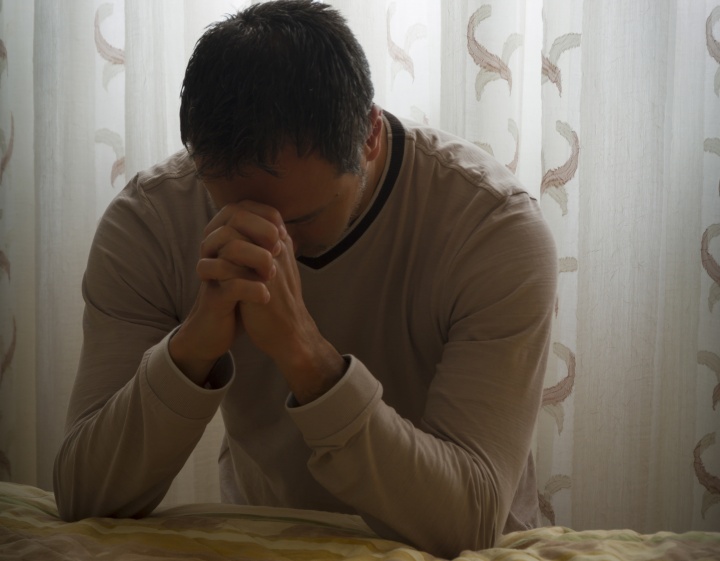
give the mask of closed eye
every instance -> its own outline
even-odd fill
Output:
[[[310,223],[318,217],[325,209],[325,207],[317,210],[313,212],[303,216],[285,221],[285,224],[295,225],[302,224],[306,224]]]

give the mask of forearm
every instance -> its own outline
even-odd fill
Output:
[[[289,409],[313,452],[309,467],[315,478],[339,499],[357,509],[381,535],[407,542],[437,555],[454,556],[462,549],[490,547],[502,530],[513,492],[496,474],[494,465],[481,456],[415,426],[382,401],[380,385],[355,358],[346,377],[325,396],[308,406]]]
[[[95,516],[133,517],[148,515],[162,499],[173,479],[181,469],[217,409],[222,398],[222,390],[209,390],[198,387],[184,379],[168,365],[164,340],[144,356],[137,373],[98,410],[85,416],[71,425],[56,459],[54,471],[54,483],[60,515],[67,520]]]
[[[370,526],[381,536],[401,541],[444,558],[455,558],[463,549],[477,550],[492,547],[502,531],[511,501],[500,501],[500,495],[513,495],[501,489],[494,471],[460,447],[419,430],[400,418],[393,409],[381,402],[368,421],[369,427],[340,450],[318,448],[310,463],[310,468],[315,477],[341,499],[356,508]],[[355,464],[354,479],[338,479],[337,474],[342,465],[346,466],[342,473],[348,474],[351,462]],[[377,472],[360,468],[362,456],[368,457]]]

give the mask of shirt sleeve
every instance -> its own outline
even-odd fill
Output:
[[[217,410],[233,374],[232,360],[228,354],[215,364],[205,388],[195,385],[179,371],[169,355],[168,341],[179,321],[176,310],[171,252],[160,244],[165,237],[161,222],[145,202],[132,194],[132,183],[110,206],[102,219],[93,242],[83,283],[85,306],[83,322],[84,338],[79,366],[68,410],[66,434],[55,461],[54,484],[59,513],[63,519],[70,520],[93,516],[133,517],[149,514],[160,502]]]
[[[438,556],[452,558],[465,549],[491,548],[503,529],[520,480],[526,468],[542,392],[556,288],[557,264],[554,242],[535,201],[523,194],[506,198],[470,232],[438,268],[444,278],[439,284],[437,318],[447,326],[447,340],[429,390],[422,420],[416,427],[383,401],[381,383],[354,357],[346,374],[330,392],[310,404],[288,409],[313,452],[308,466],[316,479],[336,496],[359,511],[369,525],[384,537],[399,539]]]

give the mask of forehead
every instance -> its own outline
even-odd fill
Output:
[[[285,220],[292,220],[315,210],[320,206],[328,204],[338,195],[351,176],[347,174],[339,174],[335,166],[315,154],[299,157],[294,149],[284,149],[275,163],[276,174],[257,168],[250,168],[242,175],[231,177],[216,177],[201,178],[204,184],[218,207],[244,200],[251,200],[277,208]]]

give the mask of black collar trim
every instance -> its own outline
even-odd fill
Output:
[[[301,257],[297,260],[304,265],[313,269],[320,269],[332,262],[350,248],[364,233],[374,221],[384,206],[392,191],[402,166],[405,144],[405,131],[403,126],[397,118],[388,112],[383,112],[391,128],[392,138],[392,143],[389,155],[390,161],[386,177],[372,206],[361,220],[337,245],[318,257]]]

